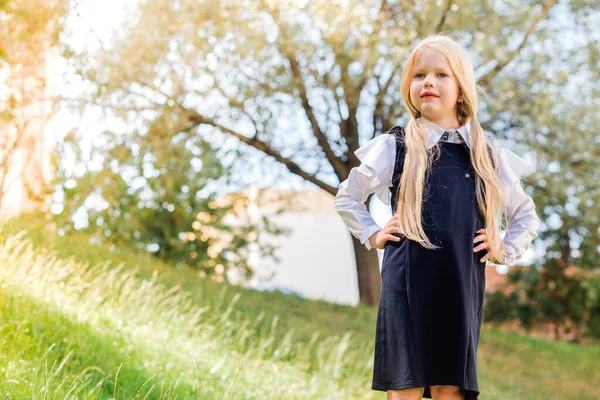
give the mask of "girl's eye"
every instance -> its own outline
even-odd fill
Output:
[[[419,77],[420,75],[424,75],[420,73],[419,73],[415,75],[415,77]],[[447,76],[445,73],[441,73],[437,74],[440,75]]]

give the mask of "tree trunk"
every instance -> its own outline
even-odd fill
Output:
[[[359,295],[360,303],[371,306],[376,306],[379,301],[381,286],[381,277],[379,268],[377,250],[374,249],[368,250],[359,240],[352,236],[354,248],[357,271]]]

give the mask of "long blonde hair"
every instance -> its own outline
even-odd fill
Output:
[[[434,146],[431,152],[426,148],[427,128],[419,125],[416,118],[422,117],[410,100],[410,85],[417,53],[420,49],[427,47],[441,52],[447,59],[465,100],[458,103],[457,116],[460,125],[470,123],[469,141],[471,162],[476,173],[476,196],[487,230],[489,245],[490,261],[504,263],[503,248],[497,223],[505,213],[504,204],[496,173],[498,166],[497,156],[490,138],[485,135],[477,119],[477,92],[479,88],[475,81],[474,71],[467,52],[463,47],[451,38],[439,33],[428,37],[415,47],[409,56],[402,73],[401,82],[401,95],[411,117],[404,130],[406,154],[397,197],[397,209],[396,214],[401,232],[406,238],[418,242],[424,247],[432,249],[440,248],[429,241],[422,227],[422,205],[426,175],[431,167],[433,157],[439,156],[439,146]]]

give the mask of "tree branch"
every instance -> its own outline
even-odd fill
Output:
[[[496,66],[479,80],[479,84],[482,86],[489,86],[492,79],[507,65],[519,54],[528,41],[529,37],[533,34],[538,23],[546,17],[553,6],[557,4],[558,0],[553,0],[545,4],[541,12],[534,20],[532,24],[526,32],[521,43],[518,47],[505,57],[505,59],[498,62]]]
[[[453,2],[452,0],[448,1],[447,1],[445,6],[442,12],[442,15],[438,24],[435,31],[437,32],[441,32],[443,30],[445,22],[449,12],[450,12]]]
[[[249,138],[233,130],[226,127],[211,119],[206,118],[195,111],[187,109],[180,105],[181,109],[187,112],[187,117],[190,122],[197,126],[203,124],[209,125],[218,128],[223,132],[238,139],[238,140],[259,150],[265,154],[271,156],[285,166],[291,172],[314,184],[333,195],[337,194],[337,188],[327,184],[316,178],[316,174],[311,174],[305,171],[296,163],[288,158],[284,157],[267,143],[255,138]]]
[[[312,131],[330,164],[338,176],[343,176],[346,172],[346,166],[335,154],[330,145],[327,137],[320,128],[313,109],[310,104],[307,91],[301,71],[299,63],[295,56],[288,50],[280,46],[279,50],[283,57],[287,59],[290,64],[292,74],[295,80],[300,93],[301,104],[310,123]],[[279,30],[281,39],[285,40],[289,38],[288,32],[279,24],[279,15],[274,15],[272,10],[267,7],[268,11]],[[276,43],[282,43],[278,39]]]
[[[256,134],[250,138],[224,126],[213,120],[205,117],[193,110],[187,108],[177,99],[161,90],[153,85],[142,80],[139,83],[151,89],[156,91],[172,101],[185,113],[184,117],[188,119],[192,125],[182,130],[188,131],[199,125],[204,124],[218,128],[223,132],[236,138],[240,141],[255,148],[272,157],[288,168],[289,171],[313,183],[334,196],[337,192],[336,188],[323,182],[316,177],[318,170],[315,174],[311,174],[305,171],[295,162],[283,156],[269,145],[269,144],[258,139]]]

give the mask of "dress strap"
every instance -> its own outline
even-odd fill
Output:
[[[396,138],[400,140],[404,140],[404,128],[400,126],[395,126],[388,131],[389,134],[393,134]]]
[[[400,126],[395,126],[389,130],[388,133],[394,135],[396,145],[394,161],[394,167],[390,189],[394,186],[398,184],[402,174],[404,165],[405,153],[405,146],[404,137],[405,131],[404,127]]]

